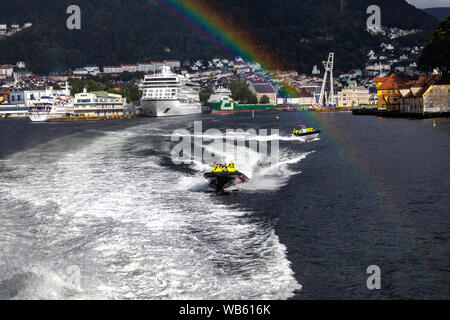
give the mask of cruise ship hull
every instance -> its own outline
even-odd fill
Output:
[[[140,110],[139,115],[149,117],[163,117],[176,116],[197,114],[202,113],[201,103],[184,103],[177,100],[141,100],[141,105],[138,110]]]

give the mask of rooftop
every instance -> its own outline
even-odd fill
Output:
[[[270,83],[252,83],[252,85],[257,93],[276,93],[275,89],[273,87]]]

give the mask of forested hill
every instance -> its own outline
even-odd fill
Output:
[[[32,22],[33,26],[12,36],[0,40],[0,63],[16,63],[19,59],[27,62],[33,71],[39,73],[57,72],[89,64],[106,65],[168,59],[194,59],[226,56],[230,52],[213,43],[208,36],[193,28],[178,16],[168,11],[162,0],[59,0],[51,2],[44,0],[3,0],[0,9],[0,24],[22,24]],[[309,72],[313,64],[320,64],[330,50],[336,51],[338,68],[345,70],[361,66],[364,62],[366,49],[379,43],[382,39],[370,36],[365,30],[366,10],[369,5],[378,4],[381,8],[383,26],[410,29],[432,30],[437,26],[438,20],[401,0],[344,0],[344,7],[341,11],[341,0],[209,0],[190,0],[195,2],[206,3],[214,10],[220,13],[238,29],[250,33],[253,39],[258,39],[258,44],[278,58],[283,67]],[[67,7],[74,3],[81,7],[81,30],[70,30],[66,29]]]
[[[422,9],[426,12],[431,15],[435,17],[439,20],[442,20],[450,15],[450,7],[439,7],[435,8],[432,8]]]

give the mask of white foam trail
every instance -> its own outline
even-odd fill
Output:
[[[0,281],[28,272],[32,273],[35,280],[25,280],[25,284],[16,297],[24,299],[43,298],[93,299],[106,298],[117,299],[286,299],[301,287],[295,279],[286,256],[286,249],[272,229],[250,218],[251,212],[221,204],[221,199],[202,192],[191,192],[205,184],[199,174],[194,175],[169,169],[161,165],[161,155],[144,156],[123,150],[129,148],[129,142],[153,132],[152,124],[84,139],[75,136],[57,140],[32,150],[16,154],[2,161],[7,170],[0,173],[0,194],[4,207],[0,206],[2,261],[18,261],[17,268],[12,272],[6,274],[0,264]],[[75,290],[65,283],[65,265],[79,264],[81,272],[81,289]],[[256,177],[257,159],[241,166]],[[197,162],[192,167],[201,172],[206,165]],[[152,147],[138,142],[131,150]]]

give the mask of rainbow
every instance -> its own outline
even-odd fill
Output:
[[[215,9],[212,4],[213,1],[197,0],[155,0],[155,2],[180,19],[206,36],[217,46],[227,53],[236,56],[240,56],[248,61],[257,61],[266,70],[270,70],[281,69],[281,65],[273,54],[267,50],[245,30],[241,30],[235,25]]]
[[[213,7],[212,1],[202,0],[155,0],[151,2],[156,3],[177,17],[209,39],[215,45],[220,48],[226,53],[241,57],[248,61],[258,62],[265,70],[269,78],[275,79],[277,77],[269,70],[283,70],[282,65],[277,57],[264,47],[245,30],[241,30]],[[383,203],[386,210],[403,230],[405,237],[420,255],[431,274],[435,277],[436,283],[442,283],[443,276],[435,270],[428,254],[416,244],[413,230],[404,228],[406,218],[394,199],[390,198],[389,192],[385,191],[390,189],[383,184],[377,176],[365,164],[358,155],[359,152],[352,147],[344,144],[342,132],[331,123],[320,119],[311,112],[296,111],[295,116],[311,125],[320,126],[323,133],[322,137],[328,140],[334,148],[349,164],[356,174]]]

